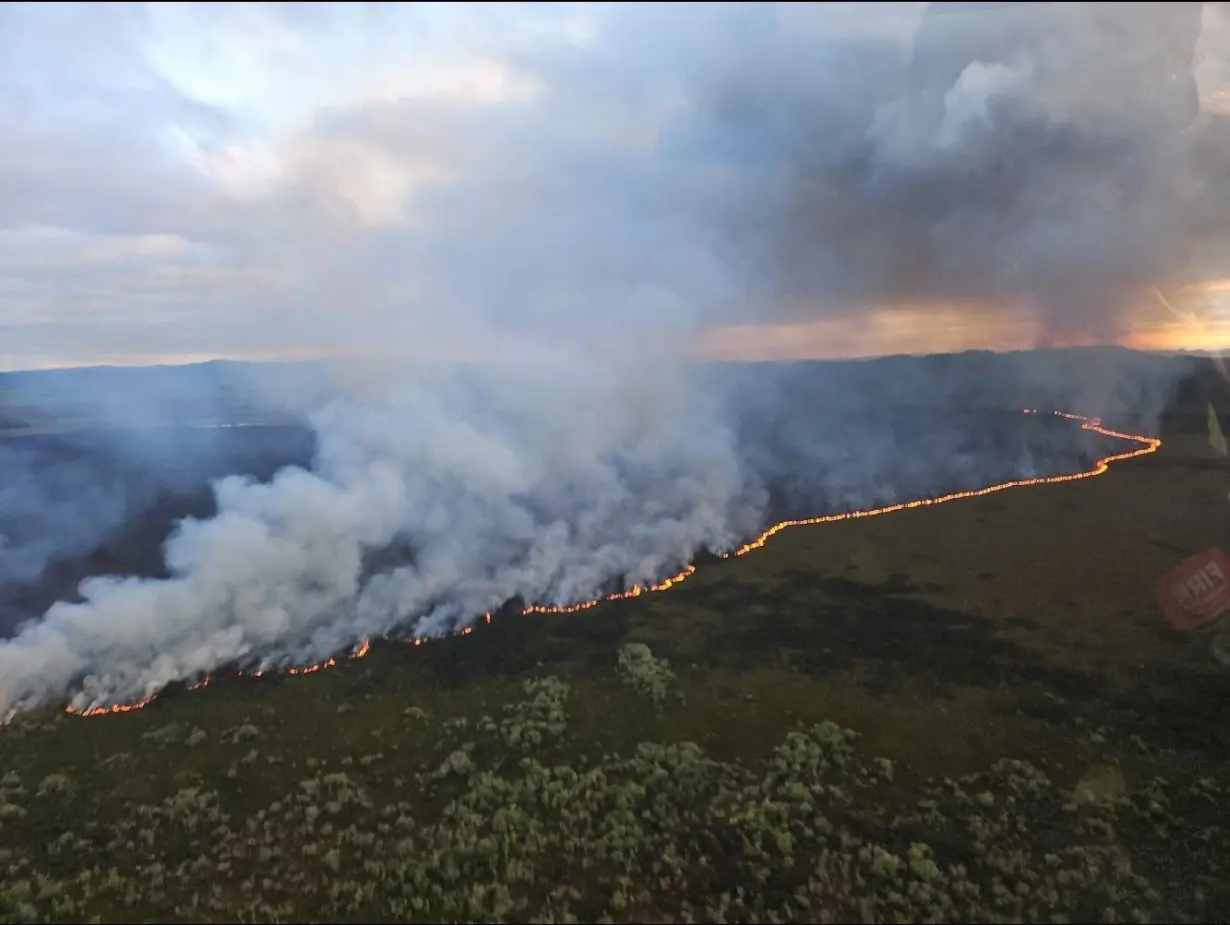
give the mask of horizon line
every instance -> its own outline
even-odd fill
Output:
[[[0,376],[93,371],[122,371],[186,369],[212,365],[257,366],[306,366],[348,362],[402,364],[485,365],[481,360],[451,358],[384,358],[372,356],[351,356],[328,355],[308,358],[261,359],[221,356],[177,362],[127,363],[87,363],[58,366],[6,368],[0,370]],[[685,361],[685,365],[734,365],[793,364],[813,362],[851,363],[890,359],[944,357],[983,353],[1002,356],[1042,353],[1090,351],[1115,351],[1160,356],[1214,357],[1224,355],[1222,350],[1200,349],[1148,349],[1115,344],[1084,344],[1067,346],[1000,349],[983,347],[925,353],[892,353],[851,356],[760,358],[743,359],[726,357],[692,359]]]

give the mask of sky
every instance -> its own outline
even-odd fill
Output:
[[[1207,349],[1230,344],[1230,11],[1213,4],[875,4],[137,4],[9,3],[0,8],[0,369],[345,355],[476,359],[511,350],[547,350],[553,339],[594,342],[630,332],[707,356],[741,359],[863,355],[1114,342],[1145,348]]]

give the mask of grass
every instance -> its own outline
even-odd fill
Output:
[[[0,811],[0,861],[7,866],[0,907],[9,920],[379,921],[948,920],[1182,918],[1193,878],[1215,899],[1229,832],[1224,806],[1230,775],[1205,779],[1170,751],[1088,726],[1079,738],[1020,712],[1010,692],[952,686],[938,700],[909,689],[869,697],[857,676],[813,678],[784,666],[742,672],[666,667],[636,645],[612,653],[606,669],[565,680],[553,674],[452,685],[410,681],[413,649],[386,645],[365,660],[302,678],[227,680],[133,713],[84,721],[55,712],[21,718],[0,740],[5,772]],[[1100,801],[1080,801],[1082,773],[1104,779],[1115,769]],[[1166,873],[1175,842],[1199,847],[1194,864]]]
[[[1174,477],[1197,458],[1179,441],[1156,456],[1083,483],[1037,488],[879,519],[789,531],[746,558],[707,567],[678,589],[576,614],[501,618],[467,636],[422,646],[378,643],[368,657],[303,677],[219,678],[201,691],[169,693],[144,710],[84,720],[51,709],[22,717],[0,733],[0,921],[986,921],[1205,920],[1230,914],[1225,859],[1230,857],[1230,740],[1219,715],[1229,684],[1200,641],[1168,635],[1150,601],[1151,583],[1177,558],[1215,542],[1223,512],[1204,500],[1204,482]]]
[[[386,651],[307,678],[225,683],[133,713],[85,721],[51,712],[22,718],[0,739],[5,771],[0,787],[0,912],[10,921],[717,921],[1150,920],[1182,918],[1194,883],[1207,899],[1218,889],[1230,836],[1230,774],[1202,780],[1159,750],[1135,748],[1106,731],[1061,743],[1042,721],[1012,714],[1008,699],[975,689],[955,690],[940,705],[906,697],[859,697],[856,684],[814,680],[780,668],[726,676],[684,670],[664,684],[660,662],[646,685],[643,662],[625,647],[604,672],[567,680],[554,675],[453,687],[379,683],[399,654]],[[1176,844],[1197,847],[1196,863],[1169,871]],[[1099,770],[1101,786],[1077,787],[1082,768]]]

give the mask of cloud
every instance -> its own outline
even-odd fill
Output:
[[[164,254],[132,254],[131,275],[165,282],[140,311],[180,313],[178,345],[123,325],[120,337],[179,352],[188,338],[224,353],[286,337],[288,315],[302,317],[289,348],[324,352],[341,337],[350,349],[387,347],[388,324],[412,339],[430,328],[461,341],[498,328],[501,337],[560,328],[577,337],[637,324],[706,325],[852,316],[895,302],[1011,306],[1055,337],[1115,339],[1140,316],[1138,290],[1224,274],[1226,133],[1218,102],[1227,82],[1225,5],[1098,4],[588,5],[407,8],[227,4],[198,6],[6,7],[4,91],[17,102],[0,121],[0,191],[8,233],[175,237],[210,255],[187,274]],[[32,275],[25,267],[20,312],[52,318],[64,300],[134,304],[126,286]],[[343,296],[372,319],[363,338],[334,308]],[[0,326],[11,319],[15,300],[4,301]]]
[[[1187,66],[1199,31],[1199,5],[1161,10],[1148,5],[994,4],[968,12],[936,3],[922,18],[902,81],[870,107],[859,107],[833,132],[830,109],[814,113],[815,137],[793,148],[786,223],[768,223],[779,283],[800,311],[848,311],[851,306],[925,298],[1015,305],[1022,313],[1037,315],[1052,334],[1114,338],[1128,321],[1144,285],[1186,279],[1192,250],[1212,229],[1197,229],[1198,199],[1190,191],[1212,188],[1216,173],[1198,167],[1191,148],[1207,129],[1197,123],[1196,90]],[[812,112],[800,105],[798,120],[807,125]]]

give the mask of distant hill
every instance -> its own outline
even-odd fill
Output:
[[[319,405],[328,396],[329,380],[322,363],[252,363],[232,361],[214,361],[192,365],[137,367],[93,367],[0,373],[0,428],[37,427],[54,423],[94,423],[101,418],[108,423],[133,424],[179,420],[235,420],[249,417],[299,415]]]
[[[1004,408],[1033,404],[1070,407],[1103,414],[1135,410],[1154,415],[1178,393],[1193,401],[1218,377],[1209,359],[1189,354],[1148,353],[1117,347],[1092,347],[1005,353],[980,351],[922,356],[901,355],[859,360],[815,360],[775,363],[715,362],[701,365],[700,376],[718,388],[739,389],[744,382],[770,396],[769,385],[814,391],[817,402],[850,405]],[[327,362],[261,363],[222,360],[190,365],[138,367],[95,367],[0,373],[0,430],[109,424],[133,424],[299,417],[328,400],[338,390]],[[1193,378],[1207,385],[1191,386]]]

